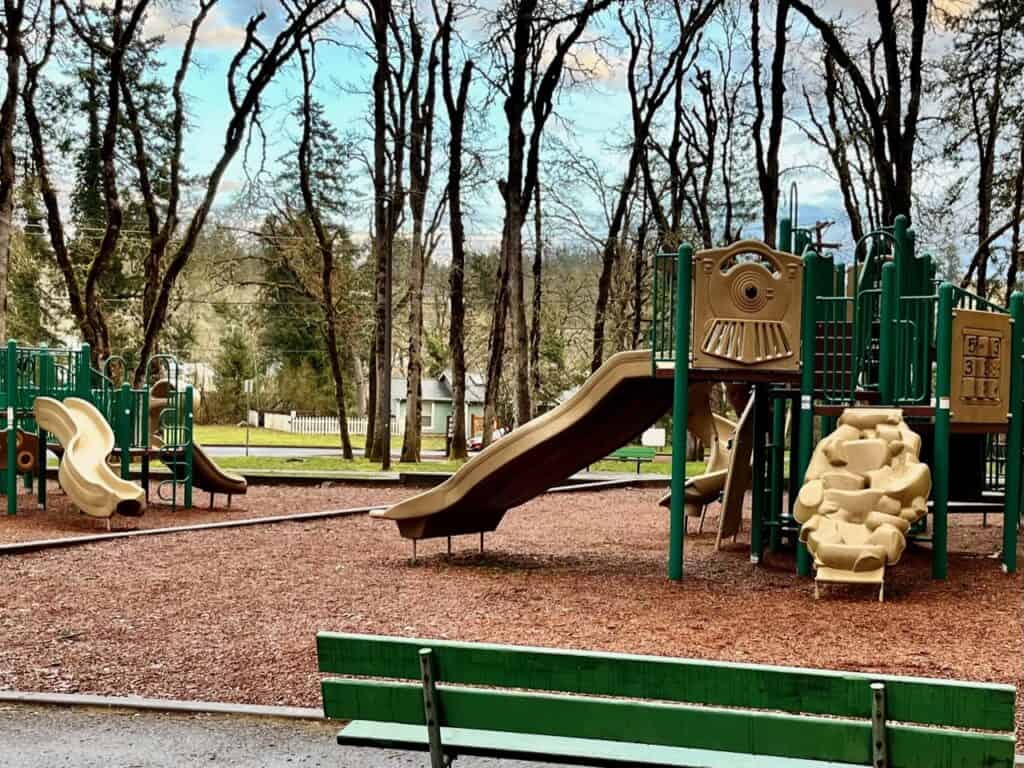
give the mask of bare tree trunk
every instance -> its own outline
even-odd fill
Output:
[[[517,425],[521,425],[529,421],[532,415],[529,366],[530,362],[529,349],[529,331],[526,317],[523,266],[522,239],[523,211],[517,198],[511,201],[509,217],[510,223],[507,242],[509,269],[509,301],[512,315],[513,343],[516,367],[514,380],[515,384],[516,419]]]
[[[320,302],[324,316],[325,338],[334,387],[341,447],[344,459],[353,460],[353,451],[348,430],[344,380],[337,337],[337,314],[334,302],[334,236],[327,234],[314,193],[310,164],[313,136],[313,103],[312,92],[315,75],[314,41],[310,35],[309,50],[299,45],[299,55],[303,79],[302,132],[298,150],[299,181],[305,212],[313,228],[321,258]]]
[[[0,111],[0,341],[7,338],[9,256],[13,225],[15,177],[14,132],[20,85],[20,72],[22,53],[22,33],[21,26],[23,21],[24,1],[4,0],[5,26],[5,42],[7,90]]]
[[[764,231],[764,242],[774,248],[776,244],[779,195],[779,163],[778,158],[784,114],[784,73],[787,38],[786,21],[789,8],[788,0],[779,0],[777,7],[774,49],[771,70],[771,110],[768,145],[766,151],[762,139],[762,127],[765,116],[765,107],[761,93],[761,82],[759,7],[759,0],[751,0],[752,30],[752,63],[756,112],[753,129],[759,186],[762,198],[762,216]]]
[[[372,456],[377,455],[373,443],[376,432],[376,422],[378,391],[378,378],[376,362],[376,329],[374,329],[369,348],[367,370],[367,396],[366,417],[367,421],[364,452],[364,456],[368,459]]]
[[[486,447],[491,443],[497,414],[497,401],[503,369],[506,324],[507,320],[509,281],[505,255],[507,251],[505,243],[507,237],[508,225],[507,220],[502,239],[501,252],[496,280],[497,284],[492,314],[492,320],[489,338],[489,351],[483,421],[482,446]]]
[[[424,319],[423,310],[423,288],[427,259],[424,232],[424,216],[432,169],[433,131],[436,74],[438,63],[436,37],[432,44],[427,69],[426,88],[422,102],[420,98],[420,72],[423,55],[423,38],[411,5],[407,17],[411,41],[411,122],[409,158],[410,172],[409,198],[413,224],[411,256],[409,267],[409,310],[406,421],[401,458],[403,462],[415,463],[420,461],[422,425],[422,379],[423,361],[422,348]]]
[[[386,201],[388,192],[386,145],[387,137],[386,103],[388,84],[388,27],[391,11],[390,0],[374,0],[374,17],[373,26],[376,66],[373,83],[374,120],[375,260],[375,313],[376,411],[372,447],[366,458],[381,461],[382,469],[390,469],[391,363],[391,254],[392,235],[390,228],[392,213]]]
[[[644,299],[644,292],[643,288],[645,267],[645,248],[647,237],[648,222],[647,213],[645,205],[638,230],[637,243],[634,251],[633,270],[632,313],[632,324],[631,349],[639,349],[641,342],[642,318]]]
[[[542,383],[540,365],[540,347],[542,328],[542,279],[544,247],[543,243],[541,197],[540,182],[534,187],[534,255],[532,273],[533,278],[530,341],[530,365],[533,413],[535,417],[540,400]]]
[[[1002,61],[997,61],[993,92],[989,95],[975,92],[976,85],[973,81],[969,84],[975,137],[979,153],[979,170],[977,194],[978,203],[977,236],[979,244],[985,243],[990,234],[992,211],[996,153],[1001,116],[1001,69]],[[987,297],[988,287],[988,267],[990,248],[986,245],[980,245],[981,253],[977,268],[976,291],[981,297]],[[984,105],[984,113],[979,113],[978,104]]]
[[[1006,283],[1007,302],[1011,292],[1016,291],[1019,271],[1024,254],[1022,250],[1022,226],[1024,226],[1024,129],[1021,129],[1019,140],[1018,169],[1013,184],[1013,202],[1011,214],[1014,224],[1012,230],[1010,254]]]
[[[454,459],[467,459],[465,332],[465,312],[464,289],[465,267],[465,237],[461,195],[463,142],[466,108],[473,67],[472,60],[465,61],[460,76],[458,90],[454,92],[451,53],[452,22],[454,13],[453,2],[449,0],[443,20],[435,4],[435,16],[438,22],[441,42],[441,71],[442,89],[449,120],[449,154],[448,187],[450,232],[452,253],[449,277],[451,316],[449,339],[452,373],[453,421],[449,456]]]

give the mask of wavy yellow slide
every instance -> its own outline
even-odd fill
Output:
[[[58,476],[62,489],[84,513],[93,517],[110,518],[115,512],[127,516],[140,516],[145,508],[145,492],[139,485],[120,478],[108,465],[106,461],[115,444],[113,432],[103,415],[88,401],[76,398],[68,398],[62,402],[51,398],[42,397],[35,399],[34,408],[35,417],[39,427],[55,435],[64,448]]]
[[[509,433],[471,459],[443,484],[373,515],[396,522],[403,537],[416,539],[495,530],[507,510],[526,502],[628,442],[666,413],[672,403],[673,379],[653,377],[649,349],[614,354],[566,402]]]

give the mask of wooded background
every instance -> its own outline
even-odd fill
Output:
[[[97,359],[123,353],[137,384],[145,378],[145,361],[158,350],[213,366],[217,387],[213,415],[234,421],[243,410],[242,381],[256,376],[262,406],[369,417],[368,456],[387,466],[391,376],[406,378],[409,396],[401,459],[420,459],[420,380],[449,370],[454,392],[453,456],[465,457],[464,399],[466,370],[486,375],[485,423],[520,424],[552,405],[614,352],[647,344],[652,256],[687,241],[704,248],[752,235],[772,243],[793,181],[802,182],[802,225],[817,225],[848,263],[861,236],[905,213],[947,277],[1001,302],[1019,285],[1024,186],[1024,2],[751,2],[659,0],[268,0],[257,13],[236,2],[3,0],[4,97],[0,114],[0,334],[27,343],[89,342]],[[344,425],[341,440],[347,458],[353,453]]]

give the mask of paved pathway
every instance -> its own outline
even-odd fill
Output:
[[[384,768],[396,767],[427,768],[429,760],[426,754],[339,747],[334,740],[338,725],[331,723],[217,715],[188,715],[109,710],[0,704],[0,763],[6,768],[175,768],[204,765],[231,768]],[[537,764],[460,757],[456,764],[461,768],[539,768]]]
[[[301,457],[324,456],[341,456],[340,448],[268,446],[250,446],[248,455],[259,457]],[[247,455],[244,446],[212,446],[203,445],[203,450],[212,457],[235,457]],[[422,450],[421,455],[424,461],[443,460],[445,456],[444,452],[439,450]],[[397,459],[401,451],[392,450],[392,456]],[[362,455],[362,450],[356,450],[357,455]]]

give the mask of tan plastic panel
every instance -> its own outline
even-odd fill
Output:
[[[701,251],[694,256],[692,364],[694,368],[747,370],[752,369],[791,372],[799,370],[799,354],[803,264],[799,257],[772,249],[758,240],[743,240],[726,247]]]
[[[716,544],[716,549],[720,548],[724,540],[736,536],[741,527],[744,501],[747,490],[751,487],[752,479],[751,457],[752,459],[755,397],[750,396],[740,417],[733,440],[728,475],[725,483]]]
[[[951,420],[958,423],[974,423],[999,424],[1007,422],[1009,409],[1011,320],[1007,314],[959,309],[954,311],[952,327]]]

